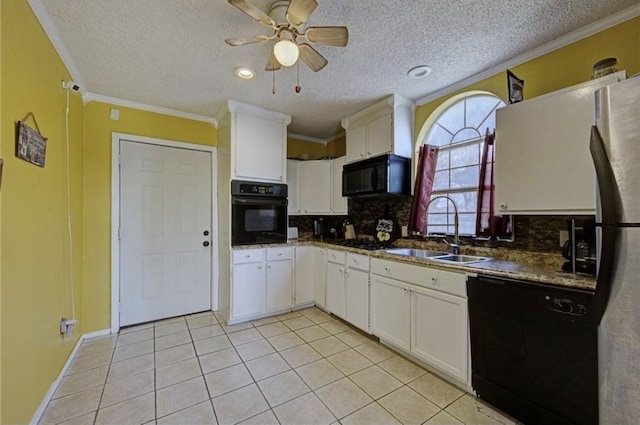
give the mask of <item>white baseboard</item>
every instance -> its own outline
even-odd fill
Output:
[[[68,369],[76,354],[83,341],[97,337],[109,335],[112,331],[109,329],[88,333],[81,335],[60,372],[58,376],[50,386],[42,401],[31,420],[30,425],[37,425],[63,377]]]

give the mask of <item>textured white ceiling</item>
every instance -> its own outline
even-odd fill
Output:
[[[351,34],[346,48],[316,46],[330,63],[317,74],[300,65],[301,94],[295,94],[296,66],[276,72],[277,94],[271,94],[272,74],[263,71],[268,52],[265,43],[231,48],[223,42],[226,38],[270,33],[267,29],[222,0],[31,0],[44,5],[67,51],[76,65],[87,92],[214,117],[228,98],[292,115],[290,132],[325,139],[341,131],[340,120],[394,92],[412,99],[421,98],[593,22],[637,4],[639,0],[322,0],[307,25],[347,25]],[[435,69],[427,78],[415,80],[406,76],[409,68],[425,63]],[[245,81],[232,76],[236,66],[249,66],[259,71],[255,80]],[[266,13],[273,0],[251,0]]]

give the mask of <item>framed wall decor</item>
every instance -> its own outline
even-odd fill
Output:
[[[44,167],[45,163],[46,144],[47,138],[41,134],[34,115],[31,112],[21,120],[16,122],[17,141],[16,142],[16,155],[17,157],[40,167]],[[24,122],[30,117],[33,119],[36,129],[30,127]]]
[[[508,89],[509,101],[510,104],[516,103],[524,100],[524,80],[519,79],[515,74],[509,70],[507,70]]]

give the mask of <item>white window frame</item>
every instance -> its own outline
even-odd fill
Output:
[[[423,125],[416,140],[414,156],[417,159],[414,162],[414,180],[417,169],[417,160],[420,147],[425,143],[432,129],[443,115],[447,111],[456,104],[474,97],[483,96],[490,96],[501,102],[493,109],[493,113],[499,108],[507,104],[498,96],[492,93],[484,91],[470,91],[454,96],[441,104],[428,118]],[[468,129],[473,129],[478,133],[478,137],[469,139],[462,142],[440,146],[440,152],[465,146],[476,145],[478,146],[479,153],[477,166],[481,163],[484,139],[484,132],[483,128],[464,127],[457,129],[456,133],[452,133],[452,141],[458,132]],[[432,223],[432,215],[439,214],[448,216],[447,225],[427,225],[427,230],[428,234],[443,235],[449,235],[453,234],[453,206],[450,201],[446,201],[446,212],[435,213],[430,211],[427,223]],[[478,183],[472,186],[460,187],[435,190],[431,193],[431,198],[440,195],[447,195],[449,196],[464,193],[473,193],[478,191]],[[461,232],[461,235],[476,237],[474,225],[473,233]],[[462,217],[464,215],[471,215],[475,218],[477,213],[474,211],[473,213],[465,212],[458,214]],[[468,167],[476,164],[471,163],[464,166]],[[459,167],[449,167],[448,171]],[[446,232],[441,230],[446,227]]]

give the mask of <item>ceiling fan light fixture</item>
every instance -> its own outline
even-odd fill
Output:
[[[277,42],[274,47],[274,54],[279,63],[284,66],[291,66],[295,64],[298,59],[299,55],[299,50],[298,45],[294,42],[288,39],[284,39]]]
[[[425,77],[431,73],[432,72],[432,68],[426,65],[419,65],[409,70],[407,74],[410,77],[416,79]]]
[[[237,67],[234,72],[234,74],[238,77],[242,79],[250,79],[254,78],[255,74],[255,72],[252,68],[246,67]]]

